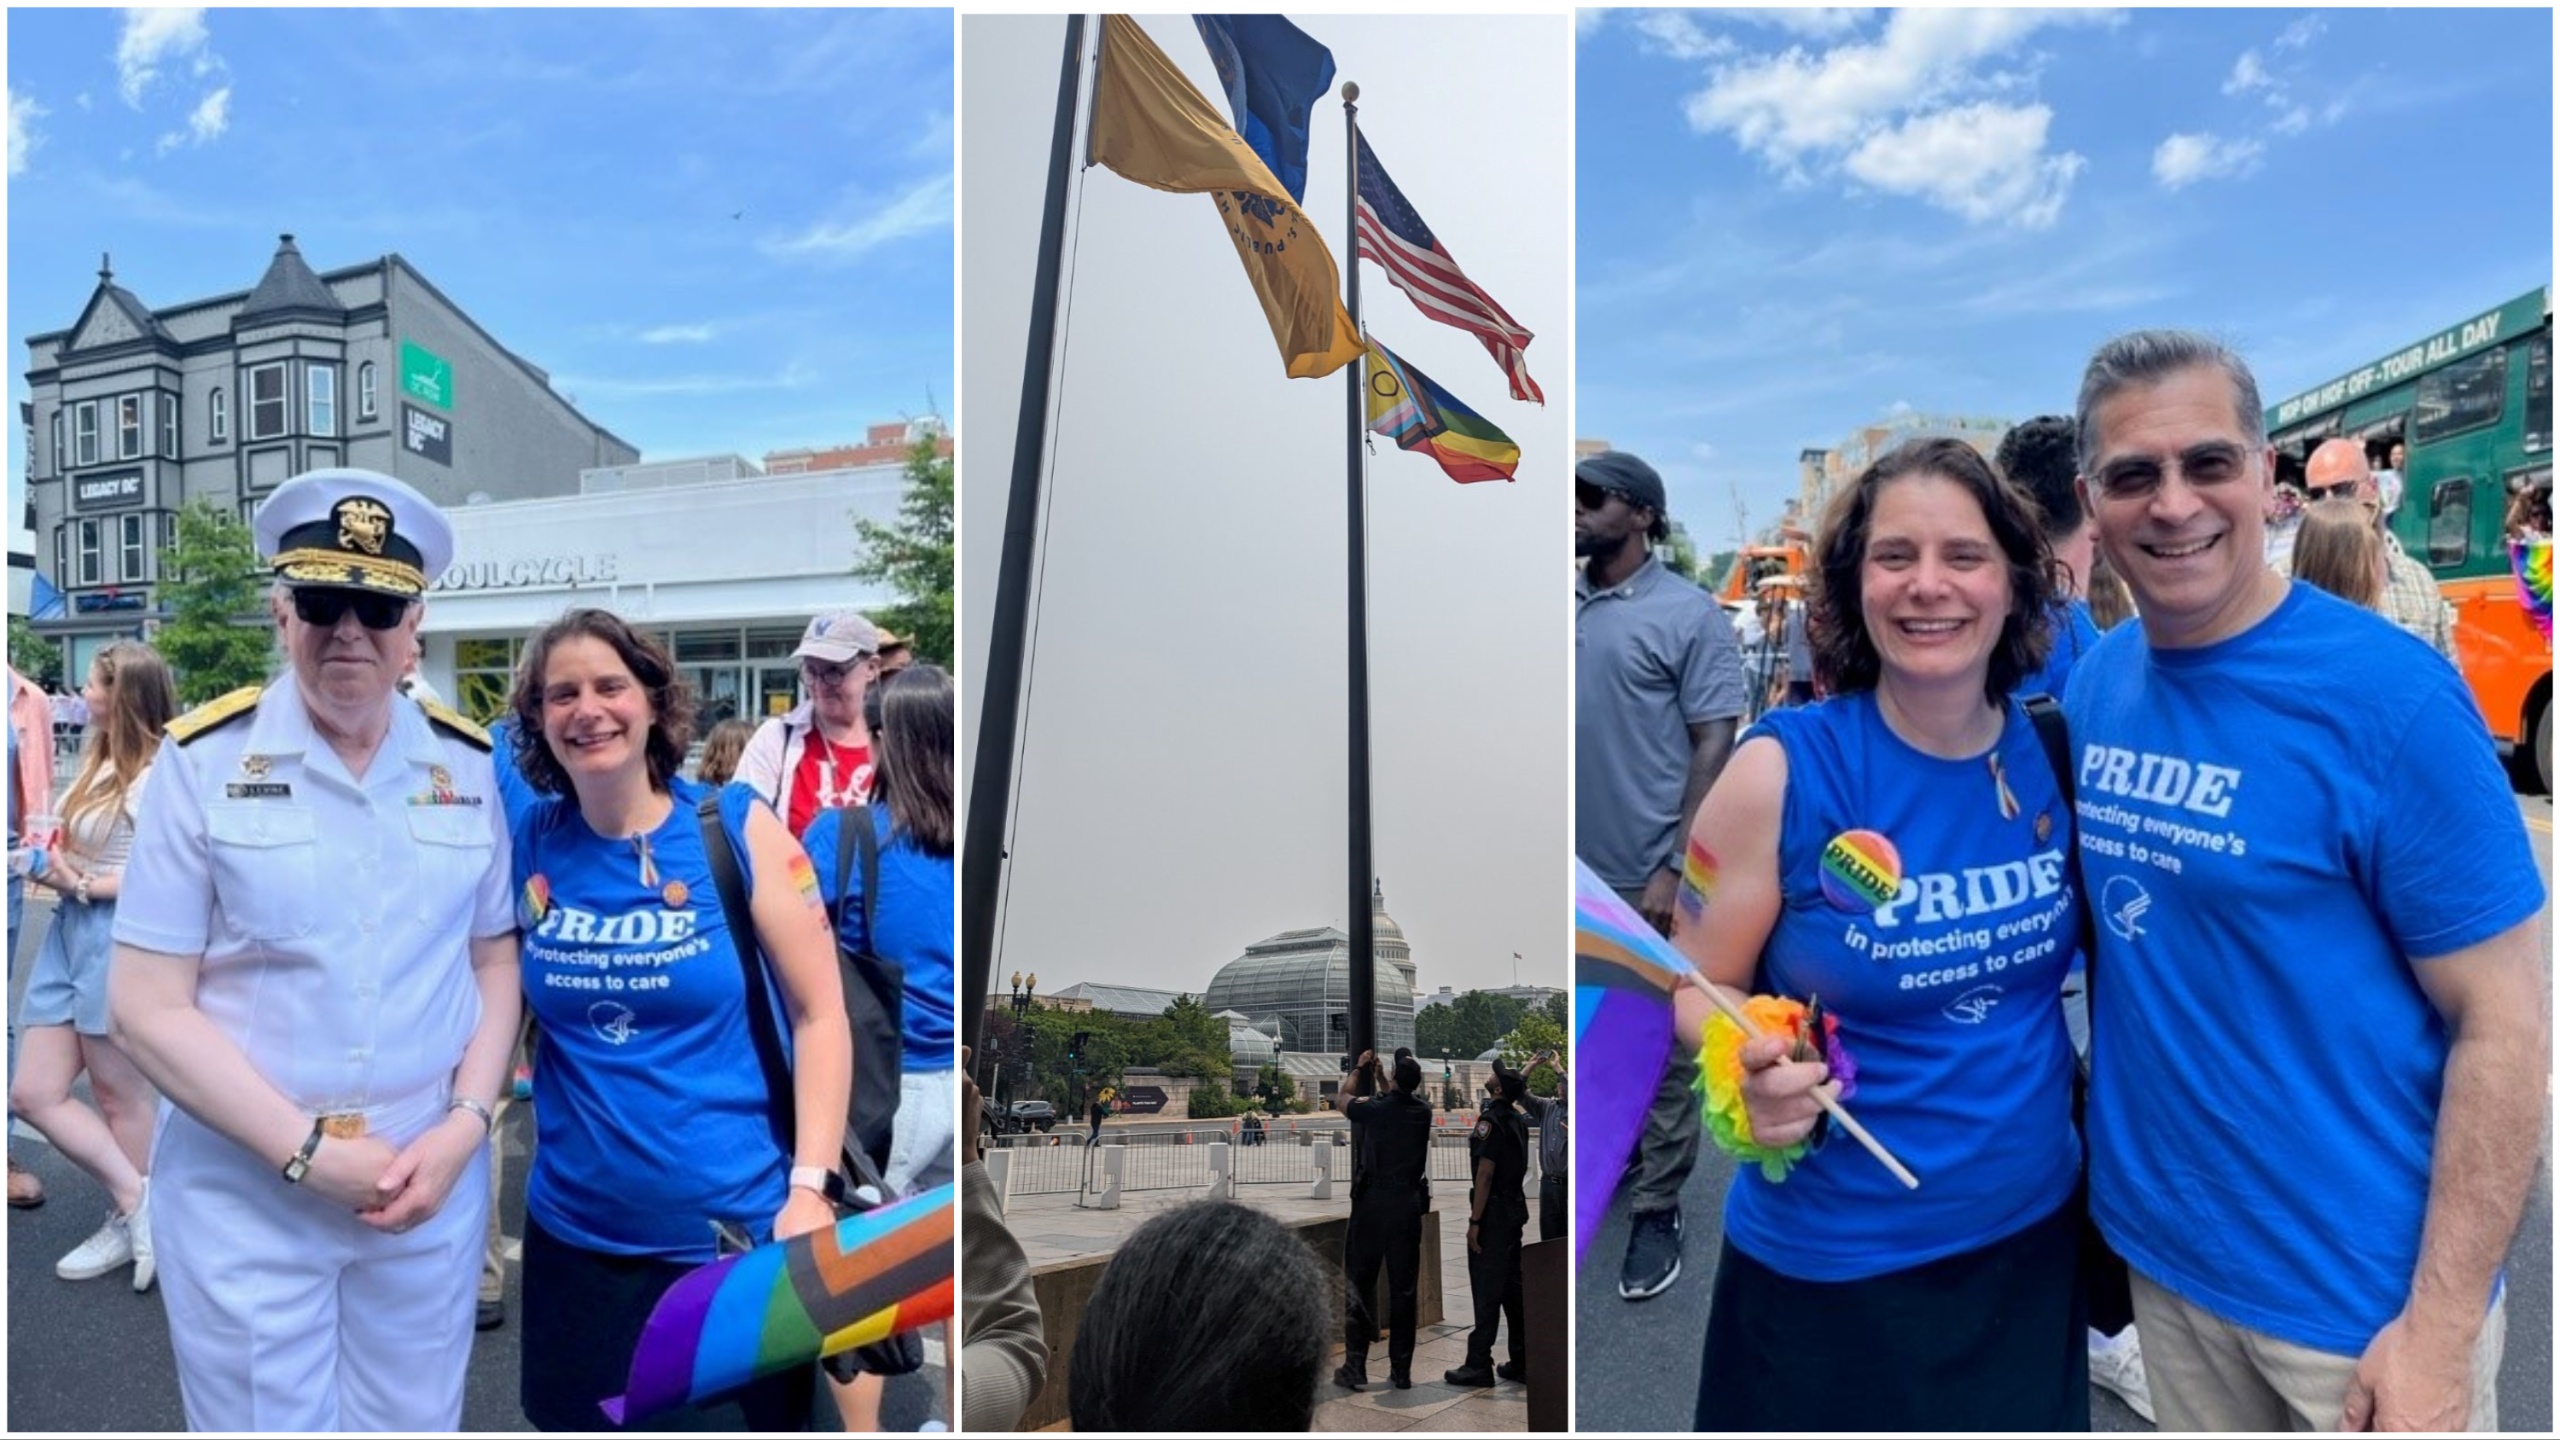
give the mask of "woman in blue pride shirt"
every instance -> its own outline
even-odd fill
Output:
[[[540,1029],[541,1062],[533,1074],[537,1140],[527,1187],[521,1404],[540,1430],[609,1429],[598,1402],[624,1392],[635,1342],[656,1301],[680,1276],[718,1257],[718,1225],[762,1243],[834,1223],[824,1184],[840,1153],[852,1055],[832,946],[809,860],[771,812],[740,786],[721,790],[720,820],[747,879],[768,982],[751,995],[706,854],[697,806],[707,790],[681,778],[692,706],[666,651],[605,610],[574,609],[531,641],[513,698],[518,764],[540,799],[523,813],[514,835],[527,1005]],[[765,1378],[718,1403],[650,1418],[654,1430],[805,1430],[815,1387],[805,1368]],[[796,1135],[781,1137],[745,1007],[777,1003],[791,1041]]]
[[[946,670],[919,662],[872,688],[882,710],[873,727],[878,746],[872,799],[865,813],[878,841],[878,893],[872,904],[878,933],[866,933],[862,870],[857,853],[845,867],[846,893],[833,892],[840,847],[856,843],[842,830],[853,812],[845,807],[822,812],[802,835],[844,948],[894,961],[902,968],[900,1083],[884,1180],[892,1197],[911,1195],[955,1181],[958,1100],[954,1031],[954,922],[955,888],[954,686]],[[882,1392],[880,1376],[865,1374],[836,1390],[848,1431],[877,1430]],[[882,1101],[858,1095],[865,1110]]]
[[[2055,588],[2052,557],[2027,506],[1968,445],[1944,439],[1912,441],[1881,458],[1833,502],[1818,541],[1809,620],[1830,700],[1769,714],[1745,737],[1695,817],[1674,940],[1709,980],[1728,989],[1821,1000],[1856,1064],[1854,1112],[1923,1182],[1908,1191],[1862,1148],[1834,1138],[1810,1151],[1778,1182],[1746,1164],[1729,1195],[1695,1419],[1698,1430],[2086,1430],[2090,1418],[2077,1268],[2079,1166],[2060,987],[2076,946],[2079,908],[2067,863],[2072,821],[2015,687],[2043,661]],[[1814,1133],[1825,1063],[1789,1060],[1786,1039],[1767,1035],[1743,1045],[1741,1093],[1754,1141],[1784,1148]],[[1688,990],[1678,994],[1683,1040],[1695,1047],[1710,1006]]]

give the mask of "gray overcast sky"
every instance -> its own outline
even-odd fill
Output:
[[[1198,991],[1248,944],[1284,929],[1345,923],[1344,380],[1290,380],[1210,197],[1158,193],[1096,167],[1071,188],[1060,415],[1052,445],[1045,576],[1038,594],[1008,903],[996,975],[1036,970],[1044,991],[1085,979]],[[1570,924],[1566,755],[1569,682],[1569,17],[1540,17],[1302,17],[1361,93],[1361,128],[1398,185],[1470,276],[1538,337],[1525,353],[1549,404],[1512,402],[1499,369],[1470,334],[1425,319],[1374,263],[1362,266],[1363,311],[1374,335],[1513,437],[1524,453],[1516,481],[1457,486],[1430,459],[1379,440],[1368,470],[1374,860],[1427,990],[1507,985],[1517,950],[1520,981],[1563,985]],[[962,20],[962,612],[971,696],[980,694],[1012,457],[1063,18],[967,15]],[[1343,108],[1332,98],[1315,107],[1306,204],[1339,264],[1347,260]],[[1141,23],[1223,113],[1206,51],[1186,16]]]

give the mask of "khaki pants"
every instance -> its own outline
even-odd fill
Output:
[[[2166,1291],[2136,1270],[2131,1278],[2142,1356],[2160,1431],[2321,1431],[2337,1429],[2350,1380],[2361,1357],[2312,1349],[2233,1324]],[[2496,1378],[2504,1346],[2504,1295],[2490,1309],[2471,1358],[2471,1409],[2465,1429],[2473,1433],[2497,1431]]]

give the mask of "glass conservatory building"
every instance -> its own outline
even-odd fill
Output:
[[[1284,932],[1255,943],[1217,973],[1203,1001],[1212,1012],[1232,1011],[1255,1023],[1276,1020],[1281,1051],[1339,1055],[1348,1037],[1349,947],[1345,931],[1329,927]],[[1384,909],[1382,887],[1372,892],[1375,957],[1374,992],[1378,1045],[1382,1052],[1414,1044],[1415,967],[1405,935]]]

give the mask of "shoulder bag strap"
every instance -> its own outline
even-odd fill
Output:
[[[864,953],[878,954],[880,949],[876,925],[879,885],[879,845],[870,805],[865,804],[853,808],[847,822],[857,831],[863,879],[862,898]]]
[[[776,1019],[765,987],[764,964],[743,874],[720,812],[720,791],[706,795],[698,807],[703,842],[734,948],[740,959],[745,980],[744,1007],[769,1092],[769,1105],[781,1145],[787,1155],[796,1149],[795,1092]]]

